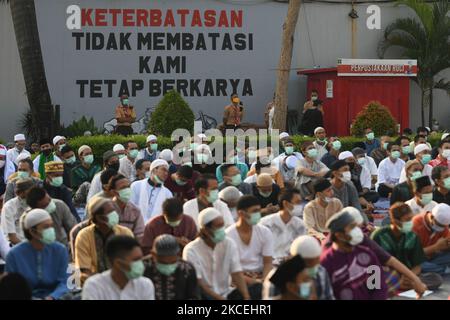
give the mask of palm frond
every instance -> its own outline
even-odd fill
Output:
[[[421,23],[424,27],[426,31],[427,35],[431,35],[433,30],[433,10],[432,6],[422,0],[397,0],[397,5],[403,4],[407,6],[413,10],[419,18]]]
[[[448,81],[444,78],[441,78],[441,79],[434,83],[434,84],[433,88],[438,89],[444,90],[450,97],[450,81]]]

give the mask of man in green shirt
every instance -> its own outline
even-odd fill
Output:
[[[398,202],[390,207],[390,225],[377,229],[372,235],[372,239],[377,243],[385,250],[404,264],[424,282],[430,290],[436,290],[442,283],[443,279],[438,274],[432,273],[421,273],[421,264],[427,260],[419,238],[412,230],[412,219],[414,215],[410,207],[406,203]],[[399,280],[400,290],[408,290],[412,289],[412,283],[408,278],[401,276]]]
[[[78,149],[78,153],[80,161],[79,165],[72,169],[72,188],[75,192],[83,182],[91,182],[95,174],[99,172],[101,169],[99,165],[92,163],[94,162],[94,158],[92,150],[89,146],[83,145]]]

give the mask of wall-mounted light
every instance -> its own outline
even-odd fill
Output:
[[[349,12],[349,17],[353,19],[355,19],[359,18],[359,17],[356,10],[353,8],[352,9],[350,13]]]

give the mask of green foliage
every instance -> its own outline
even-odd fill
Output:
[[[357,136],[363,136],[365,128],[371,128],[374,132],[376,136],[387,135],[392,136],[397,133],[397,124],[395,120],[391,114],[388,108],[382,105],[376,101],[371,101],[361,110],[353,121],[351,131],[352,135]]]
[[[149,124],[149,131],[158,134],[170,137],[174,130],[184,128],[191,132],[192,132],[194,124],[194,114],[186,102],[177,91],[173,90],[166,93],[161,101],[160,101],[152,115]]]
[[[82,118],[76,121],[73,121],[71,125],[70,125],[66,128],[61,128],[61,134],[67,137],[74,137],[81,136],[85,133],[83,132],[89,131],[94,135],[100,133],[99,129],[95,126],[95,123],[93,118],[92,117],[88,120],[84,115]]]

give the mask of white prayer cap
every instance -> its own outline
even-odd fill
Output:
[[[416,155],[426,150],[430,151],[430,149],[428,145],[426,144],[421,144],[417,145],[414,149],[414,155]]]
[[[326,130],[322,127],[317,127],[316,129],[315,127],[314,134],[318,134],[316,133],[320,130],[324,130],[324,131]]]
[[[78,155],[81,155],[82,152],[88,149],[92,149],[90,147],[86,145],[83,145],[79,147],[78,151]]]
[[[341,153],[340,152],[338,159],[340,160],[344,160],[349,158],[354,157],[353,153],[349,151],[345,151]]]
[[[358,209],[357,209],[353,207],[349,206],[344,208],[340,211],[345,211],[349,213],[354,219],[357,224],[358,225],[359,225],[363,224],[364,220],[363,217]]]
[[[168,162],[173,160],[173,152],[169,149],[165,149],[161,151],[159,155],[159,159],[162,159]]]
[[[204,209],[199,213],[198,220],[200,226],[203,227],[215,219],[219,217],[222,217],[222,215],[217,209],[213,208],[208,208]]]
[[[29,229],[47,220],[51,220],[51,216],[50,215],[46,210],[42,209],[34,209],[30,211],[29,211],[24,218],[24,227],[25,229]]]
[[[296,238],[290,247],[290,252],[291,256],[299,255],[303,258],[308,259],[312,258],[316,258],[320,256],[322,251],[319,241],[315,238],[311,236],[307,235],[303,235]]]
[[[18,163],[23,160],[26,159],[31,159],[31,156],[27,153],[28,154],[22,153],[21,154],[20,153],[16,159],[17,163]]]
[[[19,141],[26,140],[25,137],[25,135],[23,134],[17,134],[14,136],[14,140],[15,142]]]
[[[0,145],[0,155],[4,155],[5,156],[7,152],[7,148],[3,145]]]
[[[160,159],[155,159],[151,164],[150,168],[150,172],[151,172],[156,168],[161,166],[165,166],[168,170],[169,166],[166,160]]]
[[[287,132],[283,132],[279,135],[279,139],[281,140],[290,136]]]
[[[207,136],[205,134],[201,133],[202,134],[198,134],[197,137],[203,139],[207,139]]]
[[[154,135],[149,135],[146,140],[146,143],[153,141],[156,141],[157,139],[158,138]]]
[[[435,206],[432,210],[432,214],[436,220],[439,224],[447,226],[450,225],[450,206],[445,203],[439,203],[439,204]]]
[[[53,140],[53,145],[55,145],[60,141],[64,139],[64,140],[67,139],[63,136],[60,136],[58,135],[54,137]]]
[[[442,142],[444,140],[449,136],[450,136],[450,133],[444,133],[441,137]]]
[[[430,127],[424,127],[426,128],[428,132],[432,132],[431,131]]]
[[[124,151],[125,151],[125,147],[121,144],[115,144],[113,148],[113,152]]]
[[[227,202],[230,201],[236,201],[240,198],[241,194],[239,190],[236,187],[232,186],[228,186],[220,191],[219,194],[219,198]]]
[[[295,169],[297,166],[298,161],[299,161],[297,157],[292,155],[286,158],[286,166],[290,169]]]

